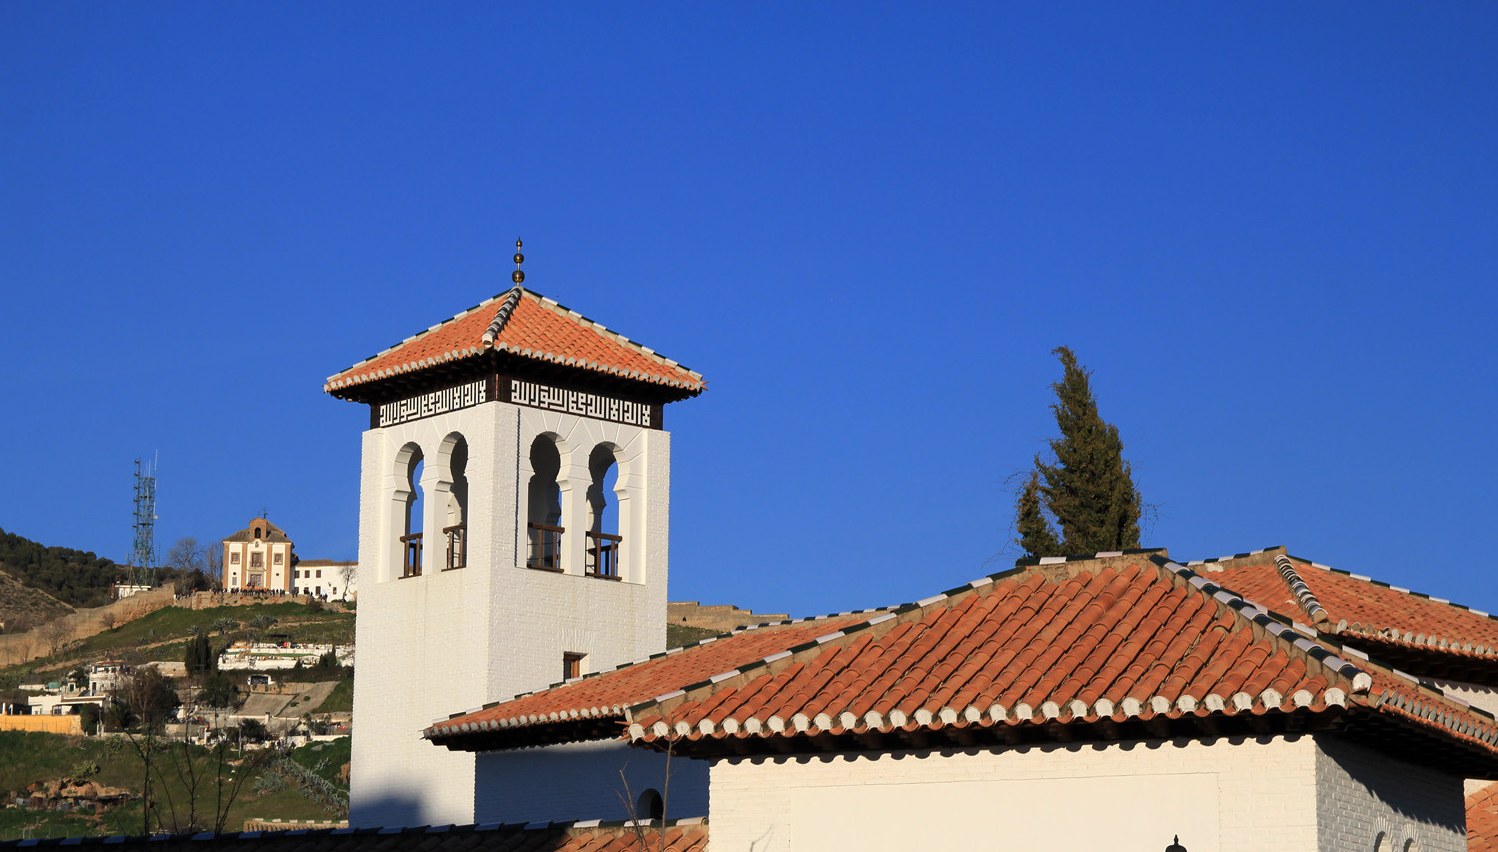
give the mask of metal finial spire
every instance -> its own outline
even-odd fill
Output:
[[[518,237],[515,244],[516,250],[513,259],[516,265],[516,269],[512,273],[512,280],[517,286],[524,282],[525,276],[524,272],[520,269],[520,265],[524,262],[524,255],[519,251],[522,247],[522,242]]]

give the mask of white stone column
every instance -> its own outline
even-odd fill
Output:
[[[578,447],[569,447],[562,457],[561,469],[558,478],[562,502],[563,552],[563,566],[565,573],[579,575],[585,573],[585,552],[588,524],[587,492],[593,481],[588,466],[588,448]]]
[[[428,456],[425,462],[420,483],[422,499],[422,573],[426,574],[441,570],[444,566],[445,552],[445,538],[442,533],[443,522],[446,512],[446,502],[451,486],[435,457]]]

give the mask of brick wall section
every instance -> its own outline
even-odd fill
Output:
[[[1466,852],[1465,799],[1460,777],[1396,760],[1367,747],[1329,737],[1319,737],[1316,763],[1319,852],[1378,849],[1382,852],[1404,852],[1409,841],[1414,841],[1410,849],[1422,852]],[[1382,844],[1374,845],[1381,833]]]

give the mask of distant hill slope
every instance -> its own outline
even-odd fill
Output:
[[[100,606],[108,602],[110,586],[126,570],[111,560],[99,557],[93,553],[64,547],[52,547],[0,529],[0,568],[25,585],[42,591],[62,602],[74,607]]]
[[[5,633],[14,633],[70,613],[74,609],[42,591],[26,586],[6,572],[0,570],[0,624],[5,624]]]

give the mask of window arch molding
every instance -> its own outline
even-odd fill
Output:
[[[568,476],[572,455],[572,448],[563,436],[552,430],[542,430],[531,437],[523,456],[526,506],[524,515],[522,564],[526,567],[560,573],[565,567],[566,521],[571,483]]]
[[[426,454],[418,442],[413,440],[405,442],[394,455],[389,469],[388,508],[390,556],[384,567],[385,578],[399,578],[419,576],[421,572],[421,543],[420,532],[423,527],[421,513],[425,508],[418,468],[425,467]]]
[[[589,486],[586,493],[587,509],[587,541],[585,547],[585,574],[603,579],[622,580],[629,576],[628,569],[633,561],[625,556],[635,536],[625,534],[632,527],[633,513],[627,467],[629,463],[624,449],[614,442],[605,440],[592,445],[588,455]]]
[[[469,489],[467,472],[470,455],[469,442],[460,431],[452,431],[440,441],[435,455],[436,477],[430,486],[432,512],[436,522],[429,525],[435,532],[430,546],[436,547],[444,570],[462,568],[467,564],[469,503]]]

